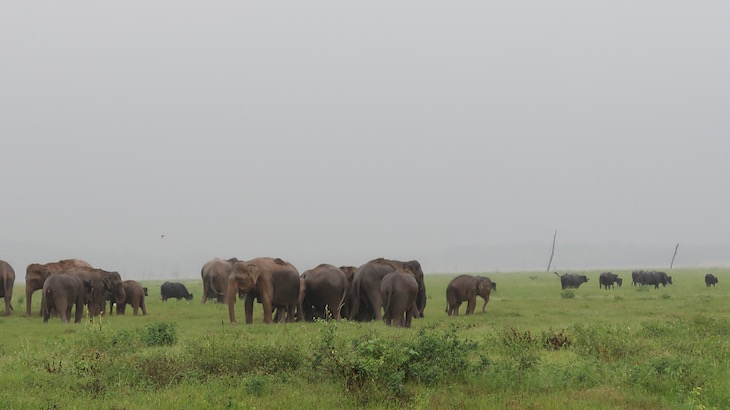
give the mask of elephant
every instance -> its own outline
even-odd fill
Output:
[[[410,328],[413,317],[417,314],[418,310],[416,300],[419,288],[416,278],[413,272],[402,268],[388,274],[382,279],[380,289],[384,306],[384,318],[386,325],[390,326]]]
[[[332,265],[326,264],[321,264],[316,267],[306,271],[300,275],[300,291],[298,305],[306,321],[313,321],[315,317],[326,318],[325,307],[329,310],[330,316],[336,320],[341,320],[340,310],[345,301],[349,284],[344,273],[338,268]]]
[[[94,290],[92,281],[69,275],[60,274],[50,276],[45,282],[42,289],[43,322],[47,323],[51,315],[51,311],[54,310],[58,312],[63,323],[69,323],[70,317],[71,309],[75,304],[75,323],[80,323],[83,315],[83,307],[90,299]]]
[[[220,303],[224,303],[224,299],[226,294],[229,277],[233,270],[233,264],[239,261],[236,257],[226,260],[215,258],[203,265],[201,272],[201,276],[203,283],[203,295],[201,300],[201,304],[205,304],[208,298],[215,298]]]
[[[125,315],[125,309],[127,304],[131,305],[133,309],[133,315],[138,316],[138,309],[141,307],[143,315],[147,315],[145,300],[145,289],[137,282],[133,280],[127,280],[121,283],[122,285],[126,296],[124,302],[117,304],[117,315]],[[111,304],[110,302],[110,315],[111,313]]]
[[[446,292],[447,306],[446,311],[449,316],[453,315],[458,317],[460,305],[464,301],[468,301],[466,315],[473,314],[476,306],[476,295],[481,296],[484,300],[482,312],[484,312],[490,296],[491,290],[491,282],[488,278],[466,274],[457,276],[448,284]]]
[[[11,303],[12,301],[12,296],[15,279],[15,273],[11,265],[5,261],[0,260],[0,297],[4,297],[5,305],[5,316],[9,316],[13,310]]]
[[[293,265],[280,259],[264,257],[245,261],[239,261],[233,264],[233,272],[229,277],[226,298],[226,302],[228,306],[230,322],[236,324],[234,308],[237,293],[240,297],[245,294],[244,306],[245,310],[246,323],[250,325],[253,321],[253,306],[254,300],[258,300],[263,306],[264,323],[272,323],[273,308],[279,308],[281,317],[281,310],[286,308],[289,320],[294,320],[294,311],[299,299],[300,287],[299,273]]]
[[[100,269],[84,267],[73,267],[61,273],[77,277],[83,280],[88,280],[92,282],[93,287],[93,291],[87,303],[89,314],[92,317],[105,313],[106,308],[105,299],[105,292],[110,292],[118,305],[122,303],[126,300],[126,296],[122,282],[121,277],[118,272],[107,271]]]
[[[380,258],[368,262],[357,269],[354,274],[352,284],[350,289],[352,305],[348,316],[349,320],[357,319],[361,317],[372,318],[376,320],[382,320],[381,309],[383,305],[380,289],[381,280],[389,273],[402,268],[409,270],[413,273],[419,287],[416,299],[417,313],[414,317],[423,317],[426,301],[426,292],[422,269],[419,262],[415,260],[405,262]],[[364,308],[366,312],[359,311]]]
[[[42,289],[44,282],[49,276],[63,271],[73,267],[84,267],[91,268],[91,265],[85,261],[78,259],[67,259],[56,262],[41,264],[34,263],[27,266],[25,280],[26,286],[25,290],[26,304],[26,316],[31,317],[31,304],[33,292]],[[43,308],[41,305],[41,316],[43,313]]]
[[[348,286],[346,298],[345,302],[341,309],[341,315],[344,319],[349,317],[349,313],[353,304],[351,290],[352,283],[354,278],[354,274],[358,267],[352,266],[340,266],[339,269],[344,273],[346,278],[348,282]],[[362,320],[358,320],[361,318],[356,318],[356,320],[361,321],[369,321],[374,319],[374,317],[369,318],[362,318]],[[360,313],[361,312],[369,311],[371,309],[360,309]]]

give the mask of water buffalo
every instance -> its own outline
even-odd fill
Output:
[[[599,288],[604,287],[607,291],[611,287],[613,287],[615,283],[617,283],[620,288],[622,285],[622,278],[619,278],[618,275],[614,274],[611,272],[602,272],[599,277]]]
[[[705,275],[705,282],[707,287],[714,286],[718,283],[718,279],[713,274],[709,273]]]
[[[169,298],[175,298],[179,300],[180,298],[184,298],[187,300],[192,300],[193,296],[186,288],[182,283],[176,282],[164,282],[161,286],[161,297],[162,301],[166,301]]]
[[[561,279],[561,285],[562,289],[571,288],[578,288],[583,283],[588,282],[588,278],[584,275],[572,274],[567,273],[562,276],[556,272],[553,272]]]

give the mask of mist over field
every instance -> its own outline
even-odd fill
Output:
[[[28,264],[77,257],[131,279],[198,277],[201,264],[214,257],[282,257],[302,271],[321,263],[358,265],[375,258],[418,259],[426,272],[545,270],[554,231],[558,231],[553,269],[668,267],[676,244],[680,244],[675,266],[730,266],[728,166],[730,85],[730,30],[726,22],[730,3],[664,2],[662,6],[626,1],[597,4],[569,1],[505,4],[420,2],[349,4],[327,1],[298,4],[227,4],[178,1],[151,4],[11,3],[0,5],[0,195],[0,258],[12,264],[20,281]]]

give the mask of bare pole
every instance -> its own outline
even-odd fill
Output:
[[[552,246],[551,253],[548,265],[546,271],[547,272],[551,271],[550,270],[551,264],[553,259],[555,247],[557,233],[557,229],[554,234]]]
[[[670,270],[672,269],[675,258],[676,257],[679,245],[679,244],[680,243],[676,244],[674,254],[672,258],[672,260],[670,266]]]

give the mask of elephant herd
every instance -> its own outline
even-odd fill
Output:
[[[26,315],[31,316],[32,295],[37,290],[41,290],[41,316],[46,323],[52,315],[58,315],[64,323],[70,322],[71,312],[75,306],[74,322],[80,323],[85,306],[91,318],[106,312],[106,300],[110,300],[112,305],[117,303],[117,314],[124,314],[126,304],[132,305],[135,316],[140,308],[146,314],[144,299],[146,290],[136,281],[122,281],[120,273],[96,268],[81,259],[67,259],[52,263],[27,265],[25,281]],[[5,298],[7,316],[13,309],[11,305],[13,284],[15,279],[14,269],[6,262],[0,260],[0,275],[3,285],[0,296]]]
[[[359,267],[347,266],[338,267],[327,264],[321,264],[300,274],[293,265],[279,258],[262,257],[246,261],[235,259],[214,259],[206,263],[201,270],[203,289],[202,304],[211,298],[228,305],[230,323],[237,323],[234,307],[237,299],[244,299],[245,323],[250,324],[253,320],[254,301],[262,304],[264,323],[276,321],[312,321],[318,318],[346,319],[359,321],[382,320],[395,326],[409,327],[413,318],[423,317],[426,301],[426,291],[422,269],[418,261],[402,261],[380,258],[372,260]]]

